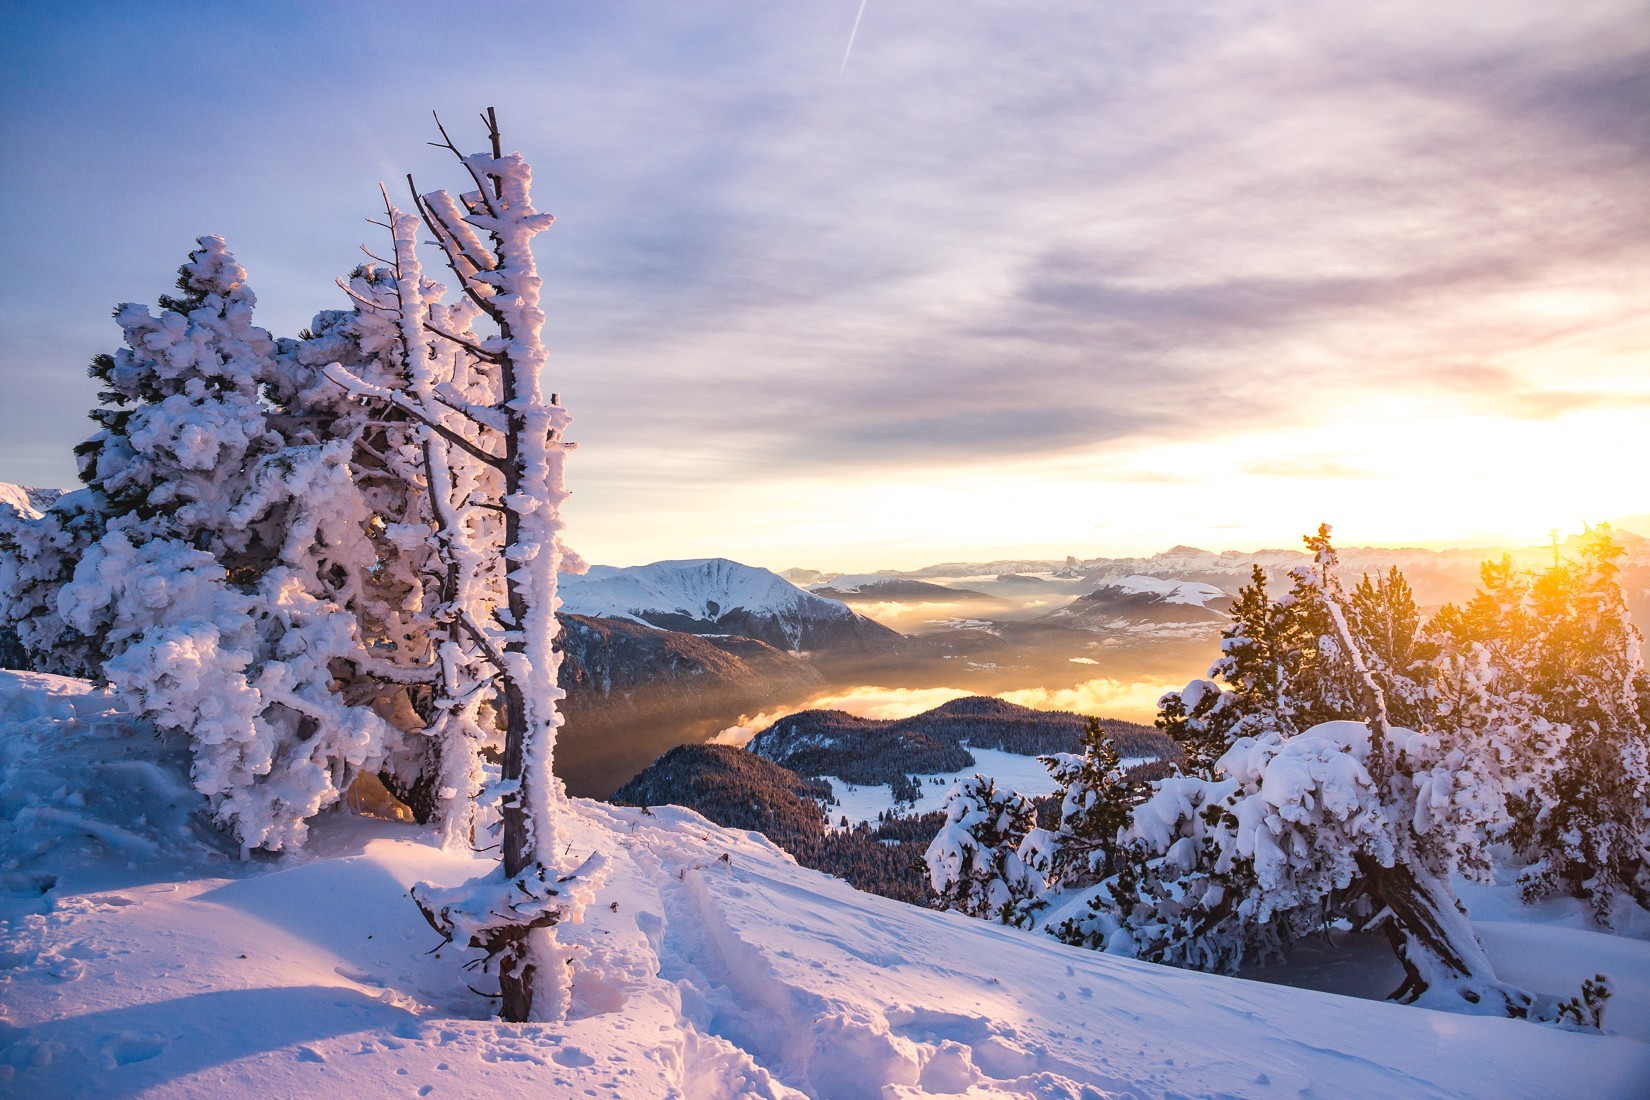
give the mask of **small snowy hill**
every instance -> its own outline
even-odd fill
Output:
[[[900,719],[870,719],[834,710],[804,710],[781,718],[749,741],[748,751],[807,776],[834,777],[856,785],[885,785],[911,774],[938,775],[975,767],[978,750],[993,750],[1031,757],[1046,753],[1079,751],[1086,718],[1072,712],[1036,710],[990,697],[974,696],[950,700],[925,712]],[[1148,727],[1113,719],[1099,721],[1124,757],[1171,758],[1176,751],[1171,739]]]
[[[505,1024],[488,1017],[488,1002],[468,989],[462,950],[440,948],[405,893],[418,880],[458,883],[489,866],[471,853],[441,852],[422,828],[333,814],[322,818],[304,855],[246,863],[225,859],[203,835],[176,757],[73,680],[0,673],[0,859],[11,872],[0,900],[0,1092],[15,1096],[328,1097],[384,1096],[819,1097],[840,1100],[956,1095],[975,1097],[1633,1097],[1650,1077],[1650,944],[1578,928],[1512,922],[1498,911],[1490,942],[1503,977],[1569,987],[1595,969],[1609,969],[1619,991],[1607,1020],[1619,1035],[1580,1034],[1521,1022],[1456,1015],[1164,968],[1062,946],[1029,934],[866,895],[797,864],[757,835],[721,829],[685,809],[624,809],[578,800],[567,809],[571,859],[600,849],[614,866],[585,923],[559,930],[575,948],[573,1013],[559,1023]]]
[[[902,636],[849,610],[844,604],[808,593],[770,571],[719,558],[661,562],[635,567],[592,566],[585,575],[564,575],[559,582],[564,611],[581,615],[628,619],[671,630],[700,634],[735,634],[756,639],[782,649],[875,651],[896,648]]]

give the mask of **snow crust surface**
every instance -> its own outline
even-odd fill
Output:
[[[429,830],[335,813],[321,818],[304,853],[261,862],[229,861],[191,827],[202,807],[169,748],[77,681],[0,672],[0,858],[9,873],[0,905],[0,1093],[21,1096],[329,1096],[920,1097],[1639,1096],[1650,1073],[1645,1025],[1646,943],[1570,925],[1531,923],[1499,897],[1491,950],[1507,942],[1564,977],[1606,967],[1622,990],[1602,1037],[1507,1020],[1455,1015],[1170,969],[1085,951],[984,922],[905,906],[800,867],[760,836],[720,829],[682,808],[622,809],[580,800],[567,808],[563,834],[574,860],[599,850],[612,859],[612,876],[583,923],[558,930],[574,950],[572,1011],[565,1022],[511,1025],[489,1018],[489,1003],[466,988],[462,951],[441,948],[405,894],[420,879],[453,885],[492,865],[485,858],[442,851]],[[115,800],[102,797],[116,777],[93,766],[120,765],[134,777]],[[72,808],[77,820],[40,813]]]

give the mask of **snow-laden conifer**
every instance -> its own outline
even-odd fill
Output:
[[[127,347],[93,362],[105,405],[94,414],[103,429],[78,450],[82,470],[107,529],[81,556],[54,600],[62,621],[104,647],[103,673],[135,712],[188,739],[195,759],[194,781],[245,848],[279,849],[303,842],[309,817],[338,799],[357,771],[375,766],[394,730],[368,709],[352,706],[334,691],[336,676],[362,652],[349,597],[373,559],[363,531],[370,518],[349,474],[347,439],[293,439],[282,431],[291,417],[277,400],[292,368],[289,351],[251,321],[255,300],[242,269],[217,237],[203,237],[180,272],[178,297],[163,297],[159,315],[130,304],[117,310]]]
[[[102,536],[107,519],[106,508],[93,491],[84,489],[61,496],[38,517],[27,516],[8,505],[0,504],[0,619],[13,630],[29,668],[84,678],[98,677],[108,650],[98,634],[85,635],[62,620],[57,609],[58,592],[70,581],[81,557]]]
[[[1629,618],[1618,572],[1621,549],[1607,526],[1588,530],[1575,557],[1533,576],[1518,572],[1509,560],[1485,565],[1481,590],[1464,609],[1447,608],[1436,625],[1448,659],[1443,687],[1464,697],[1455,710],[1480,729],[1504,761],[1511,809],[1500,833],[1526,862],[1519,879],[1528,899],[1560,892],[1587,899],[1597,919],[1607,922],[1620,896],[1650,904],[1650,681],[1643,670],[1640,634]]]
[[[1277,953],[1302,936],[1334,923],[1387,933],[1406,973],[1395,998],[1466,1010],[1554,1019],[1561,1013],[1554,1003],[1499,980],[1449,884],[1451,874],[1484,875],[1489,847],[1507,811],[1509,761],[1501,719],[1486,721],[1473,700],[1484,670],[1461,663],[1453,689],[1413,701],[1430,728],[1416,731],[1391,722],[1383,678],[1413,682],[1413,663],[1403,668],[1357,632],[1357,609],[1339,581],[1327,526],[1306,540],[1315,558],[1272,617],[1256,598],[1240,609],[1218,672],[1238,687],[1223,694],[1237,719],[1196,732],[1222,732],[1229,743],[1208,774],[1164,779],[1131,812],[1127,828],[1113,836],[1108,816],[1102,835],[1060,840],[1072,846],[1105,844],[1116,870],[1095,886],[1062,896],[1042,924],[1066,942],[1187,966],[1230,971],[1246,958]],[[1296,647],[1297,659],[1272,662],[1290,631],[1270,626],[1303,609],[1304,635],[1319,642]],[[1220,712],[1202,697],[1210,685],[1194,681],[1171,719],[1183,723]],[[1350,710],[1359,720],[1331,720],[1299,729],[1293,724],[1319,708]],[[1593,998],[1573,1001],[1564,1016],[1576,1020],[1601,1007],[1608,986],[1596,984]],[[1305,672],[1305,688],[1290,681]]]
[[[504,154],[489,111],[490,153],[463,155],[447,141],[476,186],[456,197],[444,190],[415,194],[424,225],[435,239],[460,290],[492,327],[493,334],[447,332],[416,303],[398,312],[404,345],[446,340],[496,369],[498,393],[490,400],[444,388],[434,375],[420,379],[422,355],[408,346],[409,379],[404,388],[377,384],[338,363],[327,373],[357,399],[408,414],[425,428],[432,445],[423,463],[444,563],[494,554],[504,562],[502,602],[482,618],[484,593],[457,579],[444,612],[489,668],[478,690],[495,681],[505,728],[500,780],[487,796],[500,807],[502,860],[496,875],[450,891],[421,885],[414,894],[433,927],[485,951],[485,965],[499,973],[503,1015],[509,1019],[557,1019],[567,1011],[567,955],[556,944],[553,925],[579,918],[590,891],[603,873],[599,854],[568,867],[557,827],[565,796],[550,766],[560,724],[556,609],[558,572],[583,566],[562,542],[567,413],[554,398],[545,401],[539,377],[546,364],[541,284],[530,244],[554,220],[532,206],[530,169],[519,153]],[[461,490],[447,459],[455,450],[498,472],[499,496],[485,500],[447,495]],[[480,543],[481,532],[443,505],[458,500],[499,510],[503,529],[495,547]],[[400,242],[410,242],[413,224],[390,211],[404,294],[417,283]],[[453,668],[470,669],[455,647]]]
[[[945,822],[925,853],[935,908],[952,910],[1014,926],[1023,926],[1031,922],[1030,904],[1044,891],[1049,853],[1049,832],[1036,827],[1032,802],[1016,792],[998,789],[993,778],[976,775],[957,783],[946,796]]]

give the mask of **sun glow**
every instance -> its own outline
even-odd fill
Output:
[[[1234,431],[1213,441],[1152,443],[903,472],[895,476],[852,471],[742,483],[730,488],[725,511],[754,519],[707,542],[702,514],[668,504],[650,513],[580,518],[579,528],[607,536],[585,551],[602,561],[645,544],[659,558],[715,552],[780,569],[795,565],[842,570],[913,568],[945,561],[1151,554],[1183,542],[1215,550],[1298,546],[1300,534],[1321,522],[1332,522],[1343,545],[1430,546],[1542,545],[1551,532],[1650,510],[1641,461],[1631,459],[1647,432],[1647,402],[1627,397],[1612,407],[1584,406],[1541,417],[1468,416],[1443,404],[1431,405],[1394,398],[1362,405],[1355,415],[1285,431]]]

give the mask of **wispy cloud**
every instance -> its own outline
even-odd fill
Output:
[[[537,6],[505,49],[486,41],[508,139],[535,155],[544,203],[560,220],[543,245],[558,386],[577,415],[579,502],[590,528],[635,540],[662,505],[753,506],[752,487],[821,475],[889,481],[1073,454],[1102,455],[1127,501],[1131,452],[1167,442],[1223,448],[1223,469],[1297,478],[1322,447],[1257,443],[1326,424],[1353,425],[1364,408],[1407,392],[1433,416],[1549,418],[1600,393],[1633,392],[1650,336],[1650,135],[1642,114],[1650,75],[1650,27],[1636,2],[1395,4],[1308,8],[1267,2],[1103,5],[1075,1],[1040,5],[881,5],[842,68],[848,4],[749,8],[555,3]],[[449,59],[482,51],[486,27],[450,18],[438,43],[415,20],[366,28],[356,10],[313,3],[302,20],[228,8],[178,34],[112,8],[93,20],[10,12],[4,132],[12,149],[50,150],[51,194],[87,218],[34,218],[40,156],[7,159],[0,259],[14,275],[0,299],[0,367],[42,397],[0,409],[0,475],[63,480],[93,392],[81,364],[112,341],[105,305],[159,293],[195,232],[224,231],[251,266],[270,327],[289,333],[336,300],[329,279],[352,264],[377,177],[449,181],[451,168],[421,149],[429,105],[467,118],[479,90]],[[153,123],[198,64],[230,87],[181,134]],[[358,79],[391,60],[423,74],[413,104],[397,82]],[[1186,472],[1165,469],[1161,501],[1197,514]],[[144,63],[111,78],[102,59],[116,41]],[[1350,477],[1366,460],[1324,452],[1316,470]],[[708,527],[749,530],[749,517],[719,515]]]

